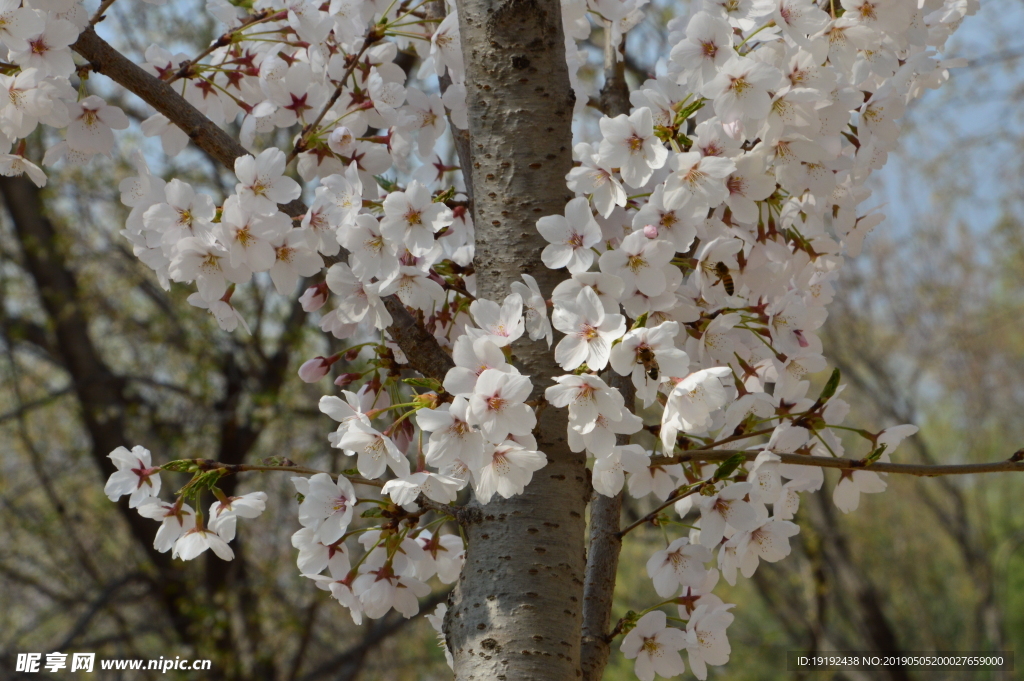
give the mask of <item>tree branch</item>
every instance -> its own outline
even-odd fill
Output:
[[[227,168],[233,168],[235,159],[250,153],[239,142],[195,108],[165,82],[151,75],[123,55],[96,34],[91,27],[80,34],[78,39],[71,47],[88,61],[93,70],[110,78],[138,96],[177,126],[201,149],[215,158]],[[441,380],[454,363],[434,337],[419,327],[411,315],[395,296],[390,296],[385,301],[394,321],[389,331],[414,368],[427,376]],[[282,211],[293,217],[304,215],[308,209],[301,200],[297,199],[281,207]],[[348,255],[343,251],[341,257]]]
[[[81,33],[71,48],[87,60],[93,71],[105,75],[138,96],[181,129],[199,147],[214,157],[226,167],[233,168],[234,160],[249,153],[242,145],[188,102],[168,84],[151,75],[119,52],[97,35],[91,26]]]
[[[1024,450],[1020,450],[1008,459],[1004,461],[970,464],[945,464],[937,465],[876,462],[868,464],[862,459],[836,458],[796,454],[778,453],[781,463],[845,470],[868,470],[881,473],[893,473],[927,477],[1002,472],[1024,472],[1024,458],[1021,454]],[[758,456],[759,451],[713,450],[686,453],[670,457],[657,457],[652,460],[652,465],[667,465],[692,461],[713,463],[724,461],[738,454],[744,455],[747,461],[753,461]]]
[[[203,459],[192,459],[190,460],[180,460],[175,463],[187,462],[195,464],[200,471],[221,471],[223,475],[231,475],[243,472],[266,472],[279,471],[305,475],[313,475],[325,473],[335,479],[342,477],[349,479],[352,483],[376,487],[384,486],[384,481],[367,479],[363,477],[332,473],[316,469],[293,465],[232,464]],[[171,472],[180,472],[173,469],[165,469]]]
[[[590,503],[590,540],[584,584],[584,596],[581,644],[581,667],[584,681],[601,681],[610,653],[610,639],[606,636],[610,623],[622,538],[619,532],[621,519],[622,491],[612,498],[595,492]],[[609,117],[628,113],[630,106],[628,89],[625,81],[624,64],[620,58],[625,48],[625,35],[616,46],[612,39],[611,22],[606,20],[604,26],[605,38],[604,67],[605,82],[600,94],[602,109]],[[611,386],[622,394],[625,410],[634,411],[636,390],[630,377],[621,376],[616,373],[610,379]],[[630,439],[630,435],[618,435],[616,445],[627,445]]]
[[[646,515],[622,529],[618,534],[620,538],[635,529],[655,519],[662,510],[682,499],[696,493],[703,487],[703,483],[698,483],[697,485],[684,487],[685,491],[677,491],[677,493],[671,495],[668,499]]]
[[[602,112],[611,117],[629,113],[630,106],[629,95],[629,89],[625,77],[626,60],[625,55],[625,34],[622,35],[619,44],[615,45],[612,40],[612,22],[604,20],[604,75],[605,81],[600,92],[599,101]]]

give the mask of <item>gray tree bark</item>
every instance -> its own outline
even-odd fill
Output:
[[[622,537],[619,533],[622,507],[622,492],[613,497],[607,497],[595,491],[591,500],[589,542],[584,592],[581,663],[583,681],[601,681],[610,653],[610,642],[608,638]],[[604,83],[600,93],[602,112],[611,117],[630,113],[629,91],[625,81],[624,62],[621,58],[625,46],[624,37],[616,47],[612,38],[611,22],[605,20]],[[631,411],[635,408],[635,388],[630,377],[613,374],[609,383],[623,395],[625,407]],[[618,435],[616,444],[625,445],[629,443],[630,435]]]
[[[535,276],[545,296],[565,274],[546,270],[539,257],[546,243],[535,228],[538,217],[561,213],[571,197],[564,179],[571,166],[571,126],[574,98],[569,82],[558,0],[463,0],[458,6],[470,121],[471,174],[477,242],[475,264],[479,296],[501,302],[522,272]],[[585,510],[590,492],[584,456],[568,450],[565,411],[540,405],[535,435],[550,463],[535,474],[525,493],[507,500],[497,498],[480,508],[465,528],[469,543],[467,559],[445,626],[458,680],[574,680],[580,677],[580,639],[585,561]],[[541,399],[553,376],[562,374],[546,343],[521,340],[514,345],[514,361],[534,382],[534,399]]]

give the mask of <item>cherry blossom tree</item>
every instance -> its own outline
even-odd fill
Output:
[[[670,46],[652,77],[628,90],[622,66],[625,35],[643,18],[645,0],[307,1],[206,2],[224,32],[197,56],[177,55],[154,45],[136,65],[100,37],[108,0],[92,15],[77,0],[34,0],[4,8],[0,36],[7,48],[0,126],[6,145],[0,171],[45,184],[44,167],[110,156],[127,117],[93,90],[93,78],[106,77],[156,110],[141,128],[171,156],[194,146],[221,164],[235,190],[221,203],[180,178],[162,179],[141,153],[120,189],[129,213],[123,236],[159,284],[195,287],[189,303],[214,315],[224,333],[245,333],[249,323],[231,302],[237,289],[265,276],[348,349],[304,362],[298,375],[312,384],[338,373],[319,408],[339,425],[322,440],[349,458],[341,469],[322,470],[315,461],[239,464],[203,457],[157,462],[141,444],[126,443],[109,454],[116,468],[104,491],[160,525],[154,549],[188,561],[208,551],[229,561],[239,518],[258,524],[268,496],[227,494],[224,481],[254,471],[289,473],[297,495],[297,575],[329,593],[358,622],[396,612],[412,618],[435,581],[455,587],[431,616],[458,679],[600,679],[613,648],[635,663],[638,679],[682,674],[684,649],[694,676],[729,661],[728,627],[743,610],[712,593],[721,575],[730,584],[788,556],[801,494],[821,490],[825,468],[839,470],[832,501],[844,513],[856,510],[861,494],[882,493],[889,474],[936,475],[1023,471],[1022,453],[989,464],[921,466],[892,461],[915,426],[849,427],[841,380],[818,336],[843,262],[882,219],[868,208],[867,180],[895,146],[907,103],[944,83],[958,62],[940,57],[947,40],[978,3],[967,0],[705,0],[668,26]],[[640,602],[616,623],[610,617],[620,547],[634,529],[651,524],[666,528],[666,548],[652,554],[645,567],[661,602]],[[589,57],[578,48],[597,24],[606,39],[604,88],[592,94],[578,76]],[[24,140],[41,122],[65,137],[32,161]],[[620,516],[624,491],[654,509],[624,527]],[[395,62],[401,54],[416,54],[422,67],[412,74]],[[161,485],[162,474],[191,476],[182,485]],[[812,394],[809,376],[821,373],[824,387]]]

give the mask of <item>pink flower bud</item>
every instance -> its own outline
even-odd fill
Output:
[[[311,383],[318,381],[328,374],[332,364],[337,361],[338,357],[326,358],[321,356],[309,360],[301,365],[298,372],[299,376],[304,382]]]
[[[307,289],[299,299],[303,310],[307,312],[313,312],[319,309],[326,303],[329,293],[326,282],[322,282]]]
[[[339,375],[335,380],[334,384],[339,387],[342,388],[346,387],[356,380],[358,380],[363,375],[356,373],[347,373]]]
[[[644,236],[650,239],[654,239],[658,237],[659,231],[657,226],[653,224],[647,224],[643,229]]]

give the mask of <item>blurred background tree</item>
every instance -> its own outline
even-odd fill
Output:
[[[266,279],[238,291],[232,301],[253,324],[251,334],[221,332],[208,314],[185,303],[186,286],[164,292],[118,234],[126,216],[117,189],[135,147],[143,150],[163,175],[181,177],[223,197],[223,171],[195,149],[168,161],[137,126],[150,112],[136,100],[113,101],[134,119],[115,161],[60,169],[43,192],[21,178],[0,180],[0,447],[0,669],[9,674],[15,652],[94,651],[101,657],[213,659],[212,679],[449,679],[442,652],[424,621],[385,618],[361,629],[297,572],[288,539],[297,526],[289,481],[268,475],[256,484],[276,498],[258,524],[242,525],[231,564],[210,556],[186,565],[151,549],[156,524],[107,501],[101,489],[111,470],[105,454],[126,442],[146,445],[158,460],[204,456],[231,463],[276,458],[338,466],[324,436],[331,422],[315,408],[320,392],[299,381],[295,370],[309,356],[338,352],[293,299],[278,296]],[[1024,239],[1021,223],[1024,133],[1021,117],[1024,10],[1009,0],[990,0],[948,53],[972,59],[941,92],[929,95],[907,113],[902,151],[878,177],[875,198],[888,215],[839,285],[824,338],[827,356],[842,369],[855,423],[878,427],[913,422],[922,428],[898,458],[931,463],[985,461],[1004,457],[1024,443],[1024,425],[1017,416],[1024,399]],[[805,497],[792,557],[766,566],[721,596],[744,605],[729,633],[735,662],[710,672],[718,678],[742,681],[783,677],[786,650],[990,651],[1024,649],[1024,515],[1016,511],[1023,483],[1009,476],[922,479],[890,477],[887,493],[864,497],[857,512],[843,516],[825,493]],[[132,0],[121,0],[111,8],[105,29],[118,47],[139,62],[152,34],[172,35],[184,53],[193,54],[214,37],[214,25],[196,26],[202,3],[177,2],[159,11]],[[658,1],[627,43],[627,77],[641,82],[663,52],[665,24],[688,6]],[[632,543],[620,563],[621,593],[654,592],[642,567],[651,547]],[[942,673],[893,670],[882,676],[846,672],[835,679],[942,679]],[[601,35],[595,30],[590,78],[595,93],[601,84]],[[614,653],[606,679],[632,678],[632,665]],[[948,679],[1000,678],[989,673],[948,675]],[[651,545],[664,541],[656,530],[644,529]],[[635,503],[626,510],[637,518],[647,511]],[[446,596],[432,594],[426,609]]]

